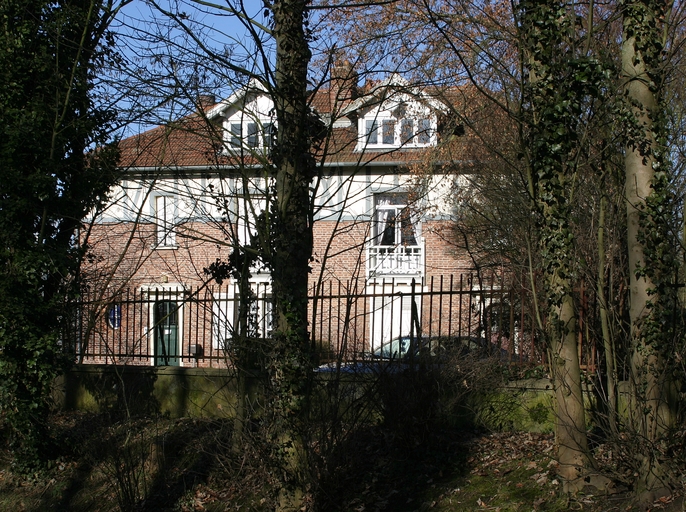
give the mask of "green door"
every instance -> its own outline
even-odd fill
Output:
[[[155,365],[162,366],[179,366],[178,341],[178,307],[176,302],[165,300],[155,302],[154,307],[155,361]]]

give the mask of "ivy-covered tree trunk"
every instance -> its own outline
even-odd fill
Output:
[[[626,0],[621,4],[623,17],[622,74],[627,118],[625,163],[628,255],[630,275],[631,366],[632,388],[631,423],[641,449],[638,492],[645,501],[670,492],[659,462],[657,444],[673,424],[674,420],[670,399],[671,387],[668,366],[665,359],[675,333],[674,312],[676,301],[675,270],[677,266],[674,241],[670,234],[670,224],[675,216],[674,201],[670,187],[670,171],[666,156],[666,135],[664,115],[660,102],[662,75],[663,28],[669,13],[669,2],[654,0]]]
[[[311,55],[308,44],[307,23],[307,0],[279,0],[272,3],[276,57],[274,100],[278,124],[277,139],[273,160],[276,174],[275,202],[272,206],[272,243],[270,263],[272,274],[273,298],[275,311],[274,346],[271,356],[272,383],[276,392],[274,407],[275,419],[274,436],[277,459],[281,462],[282,484],[279,499],[279,511],[301,510],[305,504],[309,471],[305,432],[309,386],[313,375],[308,332],[308,282],[313,245],[310,185],[315,174],[315,164],[311,148],[309,109],[307,99],[307,70]]]
[[[577,339],[577,316],[573,293],[578,273],[571,216],[571,201],[574,194],[576,167],[582,142],[579,137],[583,113],[592,101],[593,90],[587,86],[602,78],[598,63],[582,55],[575,55],[573,41],[564,40],[574,33],[565,4],[546,0],[527,0],[520,3],[520,24],[525,70],[524,98],[530,183],[534,210],[539,220],[541,257],[543,268],[547,306],[547,335],[550,345],[551,367],[556,399],[556,427],[559,470],[567,491],[574,492],[584,485],[592,463],[588,448]]]
[[[99,64],[107,59],[106,29],[115,12],[112,3],[95,0],[3,0],[0,4],[0,181],[0,414],[10,428],[12,445],[21,462],[32,465],[45,458],[48,438],[45,424],[49,393],[54,378],[67,361],[62,350],[75,340],[62,338],[72,313],[67,306],[78,289],[77,276],[83,250],[78,241],[78,229],[83,218],[105,201],[107,191],[114,180],[115,153],[105,148],[112,114],[94,106],[93,78]],[[101,149],[87,153],[97,146]]]

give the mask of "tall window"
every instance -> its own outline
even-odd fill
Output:
[[[418,237],[417,230],[417,223],[413,221],[413,216],[407,205],[407,196],[404,194],[380,194],[374,197],[376,205],[374,223],[374,244],[385,246],[416,246]]]
[[[382,143],[386,145],[391,145],[395,144],[395,120],[387,119],[388,120],[383,120],[382,125]]]
[[[414,124],[413,119],[406,118],[401,120],[401,144],[406,144],[411,143],[414,135]]]
[[[157,240],[158,246],[165,247],[171,247],[175,246],[174,219],[174,196],[168,195],[155,196],[155,215],[157,226]]]
[[[230,145],[235,148],[240,148],[242,145],[242,127],[241,123],[230,123]]]
[[[247,124],[247,146],[250,148],[257,148],[259,145],[259,131],[257,123],[252,122]]]

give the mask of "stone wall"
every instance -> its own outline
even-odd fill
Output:
[[[116,414],[146,415],[163,414],[173,417],[232,417],[235,405],[235,381],[227,370],[204,368],[158,367],[100,365],[77,365],[68,371],[56,381],[54,389],[55,405],[66,410],[81,410],[95,412],[112,412]]]

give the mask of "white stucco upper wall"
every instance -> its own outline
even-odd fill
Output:
[[[264,197],[268,188],[258,170],[249,179],[237,176],[237,169],[227,168],[190,169],[170,168],[157,172],[153,169],[131,169],[131,177],[112,188],[110,206],[97,217],[100,222],[156,222],[155,198],[159,196],[173,197],[174,216],[179,222],[236,220],[239,198],[245,194]],[[420,178],[408,172],[399,172],[395,164],[376,164],[365,167],[346,166],[342,167],[328,166],[323,168],[323,178],[312,186],[316,189],[316,219],[320,221],[331,220],[370,220],[373,214],[376,194],[399,193],[415,198],[413,209],[422,218],[448,218],[453,210],[451,198],[458,179],[449,174],[435,174]],[[392,76],[347,107],[344,115],[357,115],[358,151],[391,151],[401,148],[423,147],[437,144],[437,117],[446,106],[420,92],[409,90],[400,77]],[[206,112],[210,118],[221,122],[225,136],[224,150],[229,153],[248,144],[253,148],[266,146],[265,128],[273,122],[273,102],[257,84],[251,84],[246,90],[235,93]],[[375,123],[379,133],[375,143],[371,144],[366,134],[370,121]],[[402,132],[412,123],[413,134],[410,141]],[[390,126],[394,129],[393,142],[389,142]],[[412,158],[412,149],[407,149],[406,157]],[[259,134],[253,130],[259,126]]]
[[[245,195],[264,197],[267,193],[267,186],[263,178],[255,177],[245,180],[240,177],[233,176],[226,178],[191,177],[183,178],[161,177],[154,179],[124,180],[112,190],[110,204],[99,217],[98,222],[153,222],[155,218],[155,197],[162,195],[174,197],[175,217],[182,221],[219,221],[227,215],[225,208],[229,210],[229,218],[235,220],[237,200]],[[409,173],[383,172],[364,168],[354,173],[344,168],[329,168],[330,172],[316,183],[316,220],[358,220],[365,221],[370,219],[374,210],[374,198],[376,194],[399,193],[414,198],[413,208],[421,218],[449,218],[453,209],[452,198],[455,185],[462,185],[465,180],[449,174],[435,174],[421,179]],[[243,189],[246,180],[248,191]]]

